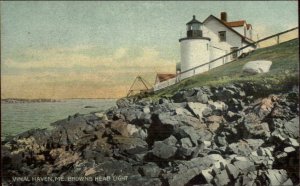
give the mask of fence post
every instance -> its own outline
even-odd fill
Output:
[[[223,64],[225,64],[225,62],[224,57],[222,58]]]
[[[193,70],[193,75],[195,75],[195,67]]]
[[[277,35],[277,44],[279,44],[279,35]]]

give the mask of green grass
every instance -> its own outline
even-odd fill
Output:
[[[206,85],[209,86],[223,85],[236,82],[252,82],[256,84],[270,84],[274,87],[278,86],[276,91],[280,91],[283,87],[282,85],[289,84],[298,84],[299,64],[299,58],[298,54],[299,48],[299,39],[295,39],[290,41],[266,48],[258,49],[253,52],[246,57],[213,69],[209,71],[184,80],[179,83],[158,91],[153,94],[148,96],[154,99],[157,99],[163,96],[166,97],[171,96],[179,90],[184,88],[188,89],[189,88],[197,87]],[[242,68],[244,64],[248,62],[255,60],[272,60],[272,65],[268,73],[253,75],[246,75],[242,73]]]

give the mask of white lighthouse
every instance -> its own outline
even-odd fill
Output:
[[[203,25],[200,21],[196,20],[195,14],[192,20],[186,24],[187,28],[187,36],[184,38],[179,39],[181,52],[181,72],[184,72],[181,76],[181,78],[185,78],[208,70],[209,66],[207,65],[204,66],[200,68],[187,72],[186,73],[185,71],[193,68],[202,64],[209,62],[210,58],[210,48],[209,46],[210,42],[210,38],[206,37],[203,37],[203,34],[202,29]]]

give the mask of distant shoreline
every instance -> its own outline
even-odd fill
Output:
[[[110,100],[115,99],[119,99],[117,98],[72,98],[56,99],[51,99],[43,98],[33,99],[17,98],[4,98],[6,99],[1,99],[1,103],[37,103],[54,102],[62,102],[66,100],[70,100],[83,99],[89,99],[89,100],[93,99]]]
[[[31,99],[15,98],[8,98],[4,99],[1,99],[1,103],[33,103],[38,102],[36,103],[47,102],[61,102],[64,100],[58,99]]]

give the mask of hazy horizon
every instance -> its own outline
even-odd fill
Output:
[[[136,76],[140,75],[148,81],[153,84],[157,73],[175,73],[176,63],[180,62],[180,49],[178,39],[185,36],[185,25],[195,14],[198,20],[202,21],[211,14],[219,17],[220,12],[227,11],[229,21],[244,20],[253,25],[254,32],[259,34],[260,38],[298,26],[298,6],[297,1],[214,1],[210,2],[202,1],[179,1],[175,2],[163,1],[119,1],[72,1],[37,1],[17,2],[1,1],[1,98],[46,99],[70,99],[83,98],[100,99],[105,98],[110,99],[125,97]]]

